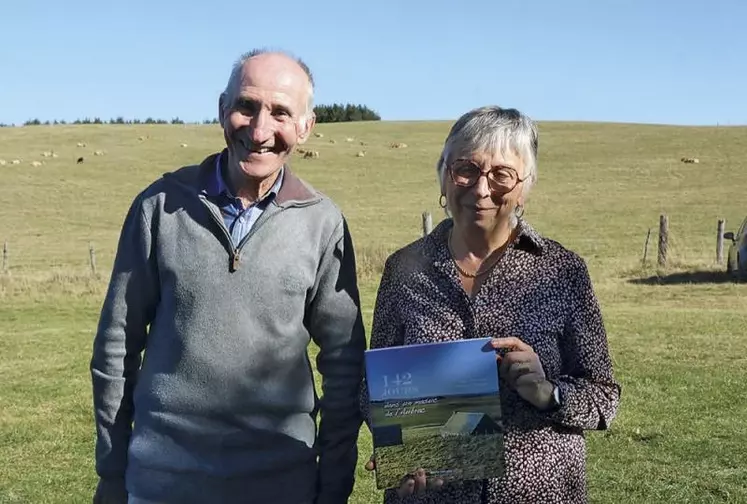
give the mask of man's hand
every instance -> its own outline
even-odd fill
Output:
[[[400,486],[397,490],[397,495],[401,498],[414,494],[421,494],[428,490],[438,490],[442,487],[444,482],[441,478],[427,478],[426,474],[424,469],[420,468],[410,474],[403,476]],[[375,471],[375,459],[372,454],[369,461],[365,464],[365,468],[369,471]]]
[[[128,500],[128,495],[126,489],[125,484],[123,479],[109,480],[100,479],[93,498],[93,504],[127,504]]]
[[[505,356],[498,355],[499,368],[500,376],[525,400],[540,410],[546,410],[554,404],[553,395],[554,385],[547,380],[538,356],[531,347],[518,338],[514,337],[494,338],[491,343],[495,349],[506,349]]]

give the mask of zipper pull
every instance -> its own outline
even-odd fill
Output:
[[[230,270],[231,272],[235,272],[238,268],[239,266],[240,256],[238,252],[234,252],[231,259],[231,266]]]

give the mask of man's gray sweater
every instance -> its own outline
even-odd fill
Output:
[[[138,497],[165,503],[196,504],[210,503],[345,504],[353,486],[357,456],[356,439],[362,421],[357,401],[366,344],[360,309],[352,242],[340,210],[328,199],[286,169],[280,192],[239,246],[234,248],[218,208],[204,197],[205,180],[215,163],[215,153],[198,166],[189,166],[167,174],[139,194],[125,218],[108,291],[95,337],[91,367],[97,436],[96,469],[101,478],[114,484],[126,480],[127,491]],[[322,398],[318,399],[306,348],[312,339],[320,347],[316,366],[322,377]],[[318,432],[315,419],[321,413]]]

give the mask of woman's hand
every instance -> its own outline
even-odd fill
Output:
[[[525,400],[540,410],[548,409],[555,404],[553,395],[555,386],[547,380],[538,356],[530,346],[518,338],[514,337],[507,337],[503,338],[494,338],[491,343],[495,349],[506,349],[505,356],[498,355],[499,368],[500,376]]]
[[[397,490],[397,495],[401,498],[414,494],[421,494],[427,490],[435,490],[440,489],[443,485],[443,480],[440,478],[427,478],[426,474],[424,469],[420,468],[410,474],[403,476],[400,486]],[[370,471],[374,471],[376,467],[374,454],[365,465],[366,470]]]

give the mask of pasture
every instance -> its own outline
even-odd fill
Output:
[[[401,444],[379,447],[376,451],[377,480],[382,488],[399,486],[403,475],[410,473],[414,467],[422,467],[430,474],[445,478],[481,479],[501,473],[503,466],[502,452],[503,445],[500,401],[494,396],[449,396],[439,398],[433,403],[404,406],[412,401],[387,401],[372,404],[370,412],[372,425],[376,428],[382,426],[399,426],[401,434]],[[443,436],[442,430],[455,412],[473,412],[477,414],[485,413],[496,423],[489,426],[495,434],[483,432],[471,432],[469,424],[451,423],[449,431],[453,435]]]
[[[403,445],[382,447],[376,458],[377,467],[381,468],[377,476],[381,487],[398,487],[404,474],[412,473],[414,467],[426,467],[429,475],[447,480],[453,478],[482,479],[503,473],[503,460],[500,454],[503,448],[503,439],[501,434],[493,434],[444,438],[439,435],[440,427],[427,427],[403,430]]]
[[[472,411],[485,413],[497,421],[501,421],[501,412],[500,403],[495,396],[448,396],[437,398],[436,402],[421,404],[411,405],[412,401],[386,401],[371,404],[370,409],[371,420],[374,425],[401,425],[403,429],[427,426],[442,426],[448,421],[454,411]],[[400,405],[403,403],[408,406]]]
[[[747,503],[747,356],[747,286],[729,282],[714,263],[717,219],[726,218],[726,230],[734,230],[747,212],[744,195],[747,184],[747,128],[697,128],[609,124],[541,123],[539,181],[530,196],[525,215],[538,231],[580,253],[587,261],[604,314],[616,375],[623,387],[620,413],[608,431],[588,433],[588,478],[591,500],[596,503]],[[174,125],[127,125],[0,128],[0,158],[10,161],[0,169],[0,242],[8,242],[8,273],[0,274],[0,504],[89,503],[96,480],[93,468],[94,433],[88,365],[93,336],[122,220],[133,196],[163,172],[200,160],[223,145],[218,126]],[[294,170],[337,201],[347,215],[358,252],[364,318],[369,328],[379,276],[385,254],[421,236],[421,211],[431,211],[436,224],[441,218],[434,165],[451,122],[319,124],[323,138],[314,137],[306,147],[319,152],[319,158],[293,159]],[[658,272],[655,266],[655,239],[645,268],[640,262],[647,229],[656,230],[662,212],[670,218],[669,267]],[[360,460],[353,504],[381,503],[373,476],[362,468],[372,449],[365,426],[360,436]],[[95,247],[98,275],[90,274],[89,242]],[[681,157],[698,157],[700,164],[682,164]],[[391,149],[393,142],[406,142],[407,148]],[[40,156],[53,150],[57,157]]]

